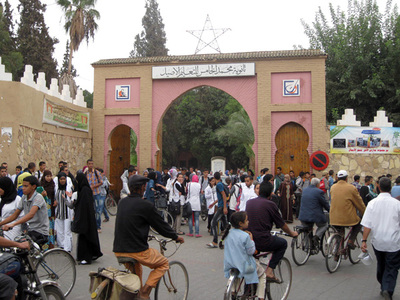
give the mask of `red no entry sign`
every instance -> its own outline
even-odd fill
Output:
[[[319,171],[323,170],[327,168],[329,164],[329,158],[327,154],[325,152],[321,151],[315,151],[310,157],[310,164],[312,168],[318,171]]]

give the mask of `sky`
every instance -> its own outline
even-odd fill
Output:
[[[190,55],[195,53],[198,39],[186,32],[188,30],[202,30],[208,14],[215,29],[230,28],[227,32],[218,38],[219,47],[222,53],[282,50],[292,50],[294,45],[300,45],[306,48],[310,47],[301,22],[302,18],[308,25],[313,22],[319,7],[329,17],[329,2],[347,11],[348,0],[327,1],[323,0],[281,0],[277,1],[261,0],[158,0],[160,12],[165,26],[169,55]],[[77,70],[78,76],[76,80],[80,88],[93,92],[93,79],[94,71],[91,64],[101,59],[120,58],[127,58],[132,50],[135,36],[142,31],[142,21],[145,11],[145,0],[97,0],[96,8],[101,15],[94,41],[90,40],[88,45],[84,40],[78,51],[74,53],[73,64]],[[55,0],[42,0],[41,2],[47,5],[47,10],[45,14],[45,21],[51,35],[59,40],[53,55],[61,66],[68,36],[63,28],[65,21],[61,8],[57,5]],[[9,0],[14,12],[14,20],[19,20],[19,15],[17,10],[18,0]],[[380,10],[384,12],[387,0],[377,0]],[[207,48],[198,53],[217,53],[213,48]],[[209,42],[211,32],[206,30],[204,39]],[[392,0],[393,4],[399,4],[400,0]]]

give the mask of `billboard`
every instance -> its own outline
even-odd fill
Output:
[[[368,154],[372,153],[387,154],[400,154],[400,128],[394,127],[358,127],[336,126],[330,126],[330,153],[358,153],[362,154],[364,153]]]

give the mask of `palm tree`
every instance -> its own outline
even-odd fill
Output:
[[[219,128],[216,132],[217,137],[222,141],[225,140],[227,141],[228,145],[241,145],[245,148],[246,154],[250,160],[250,168],[254,169],[255,163],[255,155],[252,149],[255,140],[254,135],[253,127],[249,117],[246,112],[242,107],[240,110],[232,114],[229,118],[228,122],[223,127]]]
[[[81,43],[85,38],[88,44],[90,36],[94,40],[94,34],[98,27],[96,21],[101,17],[98,11],[93,8],[98,0],[57,0],[57,4],[61,6],[65,13],[66,22],[64,27],[67,33],[69,33],[70,39],[70,54],[69,61],[68,70],[67,74],[70,75],[71,73],[72,60],[73,52],[78,50]]]

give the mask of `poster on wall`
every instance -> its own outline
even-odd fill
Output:
[[[115,100],[118,101],[130,101],[130,85],[116,85],[115,90]]]
[[[44,98],[43,119],[43,123],[44,123],[76,130],[88,132],[89,130],[89,112],[79,112],[61,105],[56,104]]]
[[[2,127],[1,130],[1,135],[2,139],[5,139],[8,143],[9,144],[13,143],[12,142],[12,127]]]
[[[283,96],[288,97],[296,96],[300,96],[300,79],[290,79],[288,80],[283,80]]]
[[[400,128],[394,127],[357,127],[335,126],[330,126],[330,152],[339,154],[348,153],[364,153],[368,154],[372,153],[385,154],[400,154]]]

